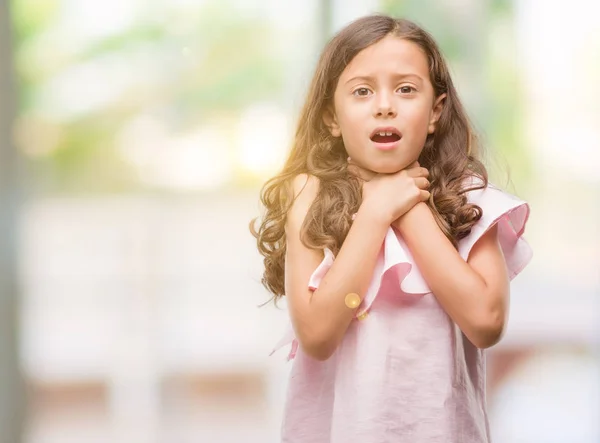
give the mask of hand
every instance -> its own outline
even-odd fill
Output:
[[[428,173],[427,169],[420,167],[417,161],[405,169],[393,174],[377,174],[353,164],[351,166],[354,170],[363,180],[363,201],[361,208],[365,207],[370,213],[374,213],[390,225],[396,220],[407,212],[418,203],[429,200],[430,194],[427,190],[429,188]]]

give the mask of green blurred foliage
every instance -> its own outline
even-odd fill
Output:
[[[42,124],[55,127],[54,131],[60,134],[57,146],[41,155],[29,155],[28,165],[34,177],[34,187],[43,192],[117,192],[140,188],[136,174],[119,156],[116,141],[122,128],[136,116],[149,113],[158,116],[175,134],[196,127],[201,121],[220,115],[234,115],[250,103],[278,98],[283,87],[281,59],[270,44],[276,37],[268,22],[259,17],[232,14],[233,7],[225,1],[208,1],[189,10],[172,8],[165,2],[163,22],[140,17],[131,28],[84,45],[73,51],[73,45],[60,45],[60,0],[20,0],[13,2],[12,15],[15,30],[16,62],[19,85],[19,117],[28,122],[24,130],[29,133]],[[99,107],[67,117],[53,112],[43,101],[52,81],[76,68],[91,63],[101,69],[117,64],[130,67],[141,82],[128,85],[118,98]],[[170,23],[182,22],[182,16],[188,23],[183,33]],[[147,64],[137,62],[152,58],[152,72],[146,72]],[[89,84],[90,92],[98,85]]]
[[[53,20],[56,19],[61,0],[13,0],[10,5],[13,25],[16,38],[20,42],[25,42],[29,39],[34,37],[42,30],[51,26]]]

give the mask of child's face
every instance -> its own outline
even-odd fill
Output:
[[[442,109],[445,94],[435,99],[433,87],[429,79],[429,68],[426,56],[417,44],[394,36],[387,37],[358,53],[342,73],[334,93],[334,106],[323,117],[333,136],[341,136],[347,151],[353,162],[362,167],[378,173],[393,173],[403,169],[418,159],[428,134],[433,132]]]

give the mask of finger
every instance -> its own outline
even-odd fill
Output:
[[[429,189],[430,185],[429,179],[428,181],[427,178],[423,177],[418,177],[414,179],[416,186],[422,190],[424,190]]]
[[[423,190],[421,190],[420,193],[420,199],[422,202],[426,202],[430,199],[431,195],[429,191]]]
[[[414,178],[419,177],[427,177],[429,176],[429,172],[426,168],[420,167],[410,169],[406,170],[406,171],[409,176]]]

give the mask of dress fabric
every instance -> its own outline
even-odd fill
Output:
[[[422,276],[401,236],[390,226],[383,243],[369,288],[339,347],[327,361],[318,361],[305,354],[296,340],[292,325],[272,352],[290,345],[288,356],[292,363],[281,433],[283,443],[489,443],[490,439],[485,396],[485,353],[470,342],[440,306]],[[532,258],[532,250],[522,236],[529,214],[529,206],[523,201],[488,184],[486,188],[467,192],[467,200],[483,208],[483,216],[472,229],[470,234],[459,242],[458,252],[466,261],[472,247],[490,227],[497,224],[500,242],[511,281]],[[309,287],[315,290],[335,259],[326,248],[323,260],[310,278]]]

